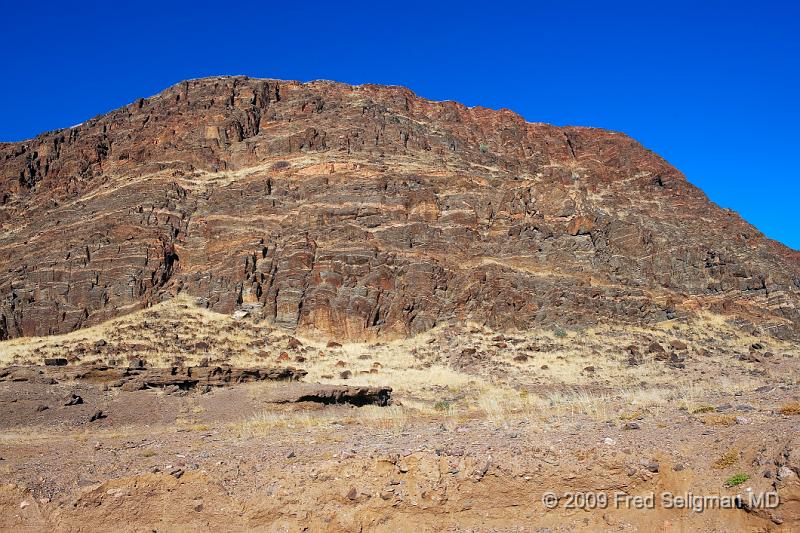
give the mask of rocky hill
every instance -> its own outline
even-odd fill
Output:
[[[278,324],[342,339],[410,336],[447,320],[472,320],[496,328],[523,328],[535,323],[563,327],[609,321],[649,323],[710,310],[745,328],[757,328],[783,338],[800,338],[800,254],[768,239],[734,213],[713,204],[668,163],[623,134],[596,129],[529,123],[514,113],[425,100],[400,87],[221,77],[185,81],[160,93],[66,130],[51,131],[26,142],[0,144],[0,338],[61,333],[103,321],[184,292],[219,312],[243,309]]]

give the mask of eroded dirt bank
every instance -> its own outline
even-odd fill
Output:
[[[798,418],[768,410],[792,391],[775,389],[742,399],[731,408],[744,423],[718,426],[677,408],[663,410],[657,420],[601,421],[579,414],[571,415],[488,418],[441,414],[409,418],[404,407],[325,405],[311,402],[272,404],[277,389],[308,387],[298,383],[254,383],[202,392],[108,391],[100,385],[0,383],[2,411],[28,412],[27,419],[3,416],[0,449],[3,483],[0,487],[0,528],[7,531],[188,531],[200,530],[339,531],[791,531],[800,526],[800,506]],[[736,495],[749,487],[758,493],[777,491],[782,501],[777,509],[667,510],[659,506],[661,494]],[[567,509],[566,492],[600,492],[605,494],[656,495],[656,508],[640,510],[612,504],[593,510]],[[752,472],[752,477],[739,487],[724,487],[725,480],[737,472]],[[541,496],[551,490],[562,497],[556,509],[546,509]],[[78,394],[84,402],[67,407],[59,401],[70,394]],[[90,420],[98,405],[103,407],[104,418]]]

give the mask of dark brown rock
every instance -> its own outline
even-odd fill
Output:
[[[674,339],[670,341],[670,345],[673,349],[681,351],[686,350],[688,347],[686,343],[682,341],[675,339]]]
[[[658,342],[654,341],[648,345],[647,352],[651,354],[664,354],[666,351]]]
[[[84,403],[83,398],[75,393],[71,393],[65,398],[64,405],[67,406],[72,406],[82,404]]]
[[[332,385],[308,385],[299,389],[294,389],[284,392],[284,396],[280,396],[274,399],[274,403],[313,402],[327,404],[350,404],[358,406],[369,405],[385,406],[390,404],[392,389],[389,387],[354,386]]]
[[[51,375],[68,380],[83,381],[94,383],[119,384],[124,391],[134,391],[150,388],[158,388],[175,387],[177,391],[197,388],[230,386],[235,384],[266,380],[297,381],[301,379],[308,373],[304,370],[288,367],[260,368],[239,368],[227,366],[150,368],[144,369],[87,364],[73,367],[12,367],[0,368],[0,381],[22,381],[52,379]],[[72,393],[66,400],[66,405],[73,405],[84,402],[82,398]]]

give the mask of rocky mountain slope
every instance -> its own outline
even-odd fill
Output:
[[[359,339],[412,335],[449,319],[471,319],[494,328],[526,327],[534,323],[564,326],[619,320],[649,323],[708,309],[746,328],[760,328],[782,338],[800,338],[800,254],[764,237],[736,214],[715,205],[665,161],[623,134],[596,129],[528,123],[514,113],[425,100],[402,87],[354,86],[324,81],[306,83],[220,76],[188,81],[72,128],[46,133],[26,142],[0,144],[0,339],[65,332],[111,318],[184,292],[198,298],[215,311],[230,312],[242,307],[275,323],[339,338]]]

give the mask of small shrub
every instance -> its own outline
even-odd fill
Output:
[[[441,400],[443,401],[437,401],[434,405],[434,410],[439,411],[446,411],[450,409],[450,402]]]
[[[751,477],[747,474],[741,473],[730,477],[725,481],[724,485],[729,488],[737,486],[747,481]]]
[[[567,335],[566,331],[562,328],[561,327],[557,327],[554,331],[554,335],[558,338],[565,338]]]
[[[699,414],[713,412],[716,410],[715,407],[711,406],[702,406],[692,410],[692,414]]]

